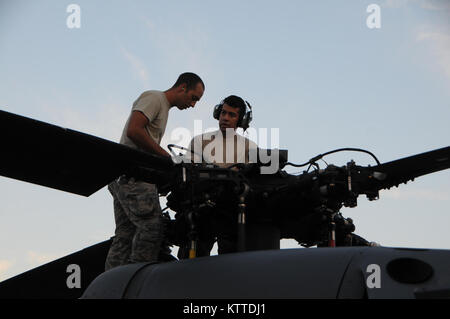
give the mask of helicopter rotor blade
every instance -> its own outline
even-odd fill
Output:
[[[0,110],[0,135],[4,137],[1,144],[0,169],[0,175],[88,197],[121,175],[142,167],[152,169],[168,170],[173,164],[172,160],[140,151],[127,146],[90,135],[32,119]]]
[[[40,299],[47,298],[72,299],[79,298],[88,285],[99,275],[105,270],[105,260],[113,239],[109,239],[63,257],[8,279],[4,281],[0,282],[0,299],[11,298],[18,299]],[[79,275],[79,287],[69,287],[67,282],[71,282],[69,277],[71,272],[75,273],[75,269],[68,266],[74,266],[78,267]]]
[[[450,146],[447,147],[427,152],[396,160],[375,166],[371,168],[374,172],[381,173],[381,177],[378,178],[378,184],[379,189],[388,189],[416,178],[424,175],[450,168]]]

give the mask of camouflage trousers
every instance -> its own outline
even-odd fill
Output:
[[[109,184],[108,188],[114,199],[114,212],[116,228],[114,237],[105,264],[105,271],[114,267],[130,263],[147,262],[157,262],[160,251],[162,246],[164,234],[162,214],[157,190],[155,185],[134,180],[134,178],[127,178],[124,175],[117,180]]]

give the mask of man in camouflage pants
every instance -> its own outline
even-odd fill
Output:
[[[117,266],[130,263],[147,262],[157,262],[161,249],[166,248],[164,239],[163,218],[159,201],[158,192],[155,185],[135,180],[126,176],[122,176],[109,184],[108,188],[114,198],[114,211],[116,227],[114,237],[105,264],[105,271]],[[130,116],[124,128],[120,143],[131,147],[163,156],[171,157],[159,144],[165,131],[169,109],[174,106],[181,110],[193,107],[202,96],[205,88],[203,81],[195,73],[182,73],[174,85],[166,91],[146,91],[134,102]]]

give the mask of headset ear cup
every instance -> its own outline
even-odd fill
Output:
[[[248,129],[250,123],[252,120],[252,111],[250,110],[246,115],[246,125]]]
[[[250,105],[246,100],[245,102],[249,109],[248,113],[246,110],[246,112],[239,124],[239,126],[243,128],[244,130],[244,131],[248,128],[250,123],[252,120],[252,109]]]
[[[219,104],[215,106],[213,112],[213,118],[219,120],[220,115],[222,107],[222,104]]]
[[[252,111],[250,111],[246,113],[242,119],[242,120],[239,126],[243,128],[244,132],[249,126],[250,121],[251,123],[252,117]]]
[[[247,113],[246,113],[239,122],[238,125],[238,127],[240,127],[244,129],[244,132],[247,128],[248,127],[246,117],[247,119]]]

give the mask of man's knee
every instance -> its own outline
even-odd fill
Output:
[[[114,267],[126,264],[128,264],[132,245],[132,237],[128,237],[115,236],[113,239],[110,249],[109,249],[105,264],[105,270],[108,270]]]

